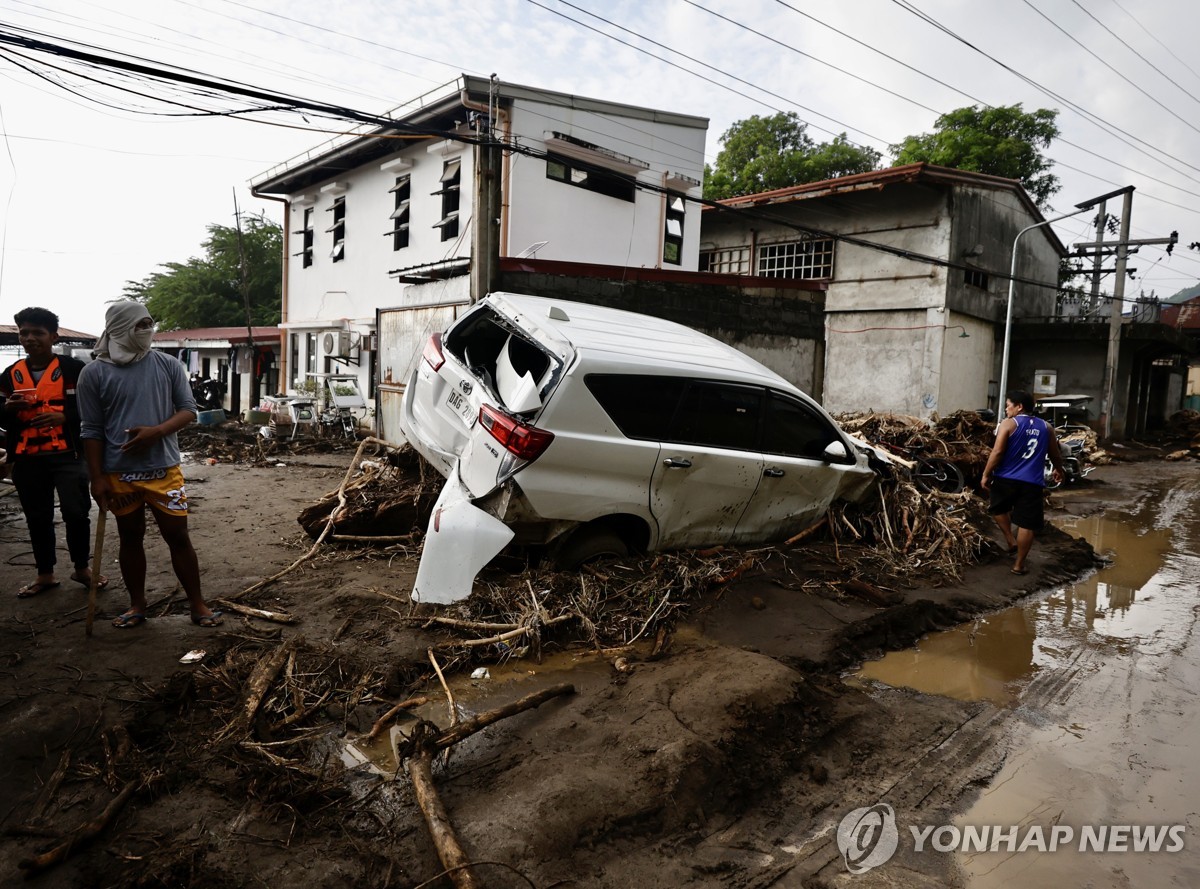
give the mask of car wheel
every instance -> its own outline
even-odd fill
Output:
[[[553,562],[558,570],[573,570],[586,563],[601,558],[621,558],[629,555],[629,547],[619,534],[609,528],[584,526],[569,534],[566,538],[556,549],[553,555]]]

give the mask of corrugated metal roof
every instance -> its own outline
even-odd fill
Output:
[[[153,341],[157,346],[166,343],[183,343],[199,341],[214,341],[227,342],[231,345],[247,344],[247,327],[240,327],[214,327],[159,331],[154,334]],[[281,328],[273,326],[257,326],[252,328],[254,344],[271,344],[280,342]]]

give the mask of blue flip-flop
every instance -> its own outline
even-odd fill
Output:
[[[222,616],[223,612],[217,610],[208,615],[200,615],[192,614],[191,619],[192,623],[197,626],[207,628],[213,628],[221,625],[223,622]]]
[[[120,615],[112,621],[112,625],[116,628],[121,629],[135,628],[145,623],[147,617],[144,612],[128,612]]]

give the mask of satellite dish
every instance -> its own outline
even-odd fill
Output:
[[[523,250],[516,254],[516,258],[528,258],[535,257],[538,250],[539,250],[548,244],[548,240],[543,240],[532,244]]]

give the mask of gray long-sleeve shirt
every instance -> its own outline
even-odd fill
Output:
[[[166,468],[179,464],[181,459],[176,433],[169,435],[145,449],[126,454],[119,449],[130,437],[127,430],[139,426],[157,426],[180,410],[197,411],[185,368],[179,360],[161,352],[151,351],[142,359],[127,365],[116,365],[98,360],[87,365],[80,374],[76,392],[82,422],[81,435],[83,439],[102,440],[105,445],[103,468],[108,473]]]

